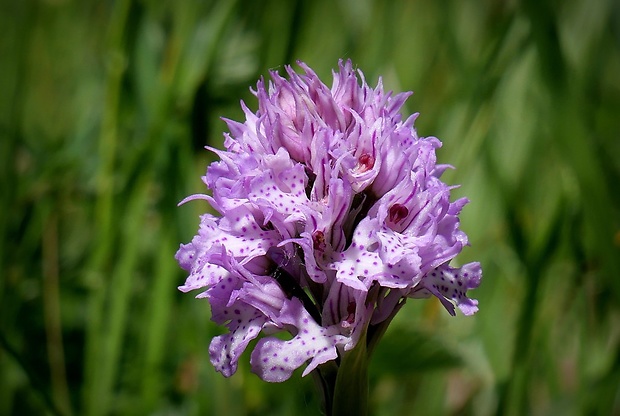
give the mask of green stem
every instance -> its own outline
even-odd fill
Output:
[[[365,331],[354,349],[346,352],[343,356],[339,367],[334,390],[332,410],[329,416],[338,416],[349,415],[364,416],[368,414],[368,358],[366,342],[366,334]]]
[[[334,361],[330,361],[320,366],[311,373],[317,386],[317,387],[322,394],[322,409],[324,414],[329,416],[331,413],[333,405],[333,399],[337,374],[338,372],[338,366]]]

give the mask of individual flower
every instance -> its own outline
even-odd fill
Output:
[[[258,110],[254,113],[242,102],[245,122],[226,120],[230,133],[225,135],[225,151],[210,148],[220,159],[209,166],[203,180],[213,194],[191,196],[186,199],[205,199],[219,215],[203,214],[198,234],[177,252],[177,261],[190,274],[180,291],[203,290],[197,297],[208,299],[214,322],[226,326],[230,332],[213,338],[209,350],[212,364],[226,377],[236,372],[239,358],[252,340],[262,335],[251,354],[252,371],[268,382],[288,380],[294,370],[305,365],[304,375],[328,365],[337,369],[345,356],[360,344],[371,349],[406,299],[436,296],[453,316],[457,307],[467,316],[477,312],[477,301],[467,297],[467,290],[478,287],[482,274],[478,262],[452,268],[449,263],[468,243],[466,234],[459,229],[459,214],[467,199],[450,200],[450,188],[439,179],[448,166],[436,164],[435,150],[442,145],[436,137],[418,137],[414,125],[417,114],[402,121],[400,110],[411,93],[394,94],[384,92],[381,80],[374,89],[367,84],[361,71],[354,70],[351,61],[341,62],[329,89],[306,64],[299,62],[303,75],[286,66],[287,79],[272,71],[270,81],[260,80],[254,93],[258,100]],[[289,332],[290,339],[273,336],[278,332]]]

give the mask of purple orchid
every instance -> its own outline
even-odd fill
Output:
[[[450,187],[438,179],[448,166],[436,164],[435,150],[442,145],[435,137],[419,138],[413,126],[417,113],[402,122],[400,110],[410,93],[384,93],[381,79],[375,89],[368,86],[361,71],[355,71],[350,61],[340,62],[330,90],[306,64],[299,62],[303,75],[286,66],[287,79],[272,71],[269,83],[260,80],[254,93],[258,100],[258,111],[253,112],[242,102],[245,122],[226,120],[230,133],[225,135],[225,151],[209,148],[221,158],[210,165],[203,180],[213,195],[194,195],[185,200],[206,199],[220,215],[203,214],[198,235],[176,253],[180,265],[190,273],[181,290],[207,289],[197,296],[209,300],[214,321],[229,328],[229,332],[214,338],[209,349],[212,365],[226,377],[235,373],[239,358],[251,340],[262,334],[251,355],[252,371],[268,382],[280,382],[289,378],[294,370],[306,364],[303,376],[329,362],[336,363],[362,341],[371,349],[406,299],[436,296],[452,316],[457,306],[466,316],[477,312],[477,301],[467,297],[467,291],[480,285],[481,269],[477,262],[454,268],[448,265],[469,241],[459,227],[459,213],[468,200],[462,198],[450,203]],[[287,340],[269,335],[285,330],[293,337]]]

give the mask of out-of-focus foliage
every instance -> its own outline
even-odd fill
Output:
[[[232,379],[224,379],[209,365],[207,345],[218,329],[210,323],[207,303],[176,293],[185,276],[172,258],[177,247],[195,233],[204,202],[175,206],[186,195],[204,190],[199,179],[211,155],[202,146],[221,146],[224,125],[218,117],[241,118],[239,99],[255,104],[248,89],[262,75],[300,58],[328,81],[339,58],[352,59],[375,84],[380,74],[387,89],[416,91],[406,106],[422,114],[416,124],[421,135],[435,135],[445,142],[439,160],[458,168],[445,174],[449,183],[463,184],[455,193],[472,199],[461,217],[472,244],[460,261],[482,260],[484,280],[476,294],[481,310],[474,318],[450,318],[434,300],[407,303],[373,356],[371,372],[372,414],[579,415],[620,413],[620,57],[620,3],[612,0],[522,1],[237,0],[117,1],[40,0],[0,1],[0,390],[0,414],[108,415],[113,414],[261,415],[318,414],[311,381],[297,376],[282,385],[266,384],[250,373],[246,362]]]

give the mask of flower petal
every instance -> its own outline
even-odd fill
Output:
[[[410,295],[410,297],[424,297],[431,294],[439,298],[442,303],[451,315],[455,315],[454,306],[450,301],[457,305],[465,315],[473,315],[478,309],[478,300],[467,298],[467,290],[476,288],[479,286],[482,274],[480,263],[476,262],[471,262],[459,268],[453,268],[445,264],[428,273],[422,280],[420,288]]]
[[[303,373],[304,376],[321,364],[336,358],[338,354],[337,346],[345,343],[346,337],[340,335],[337,327],[324,328],[315,322],[298,299],[294,298],[285,303],[279,322],[296,329],[296,335],[290,340],[283,340],[271,337],[261,339],[257,344],[251,355],[251,361],[252,371],[266,381],[273,382],[281,382],[287,380],[295,369],[301,367],[304,363],[310,362]]]
[[[212,339],[209,349],[209,353],[211,362],[217,371],[228,377],[236,372],[239,358],[251,340],[257,337],[268,318],[256,310],[249,308],[244,309],[235,309],[235,315],[228,326],[230,333],[218,336]]]

